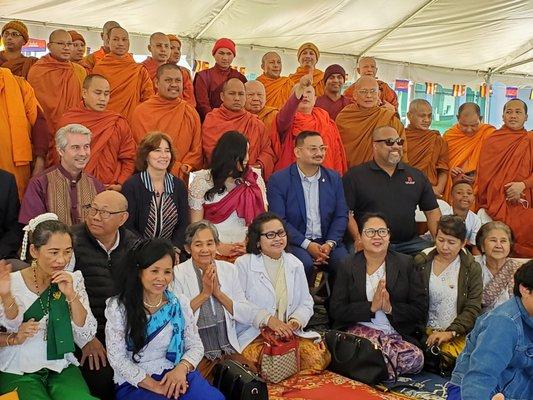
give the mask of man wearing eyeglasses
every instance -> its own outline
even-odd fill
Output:
[[[116,284],[120,278],[118,270],[127,253],[136,241],[136,236],[123,226],[128,218],[128,203],[126,199],[121,193],[108,190],[96,195],[92,201],[83,205],[86,215],[85,222],[72,227],[74,238],[74,253],[69,267],[82,272],[90,304],[91,310],[97,321],[97,327],[96,336],[81,349],[77,349],[76,356],[82,364],[80,368],[93,396],[103,399],[114,399],[113,371],[107,360],[105,345],[105,327],[106,319],[104,313],[106,300],[110,297],[116,295]]]
[[[280,216],[286,222],[291,248],[291,252],[302,261],[308,278],[312,275],[313,265],[326,266],[333,276],[337,267],[347,254],[342,240],[347,225],[348,215],[341,178],[338,173],[322,166],[327,149],[321,136],[318,132],[304,131],[297,136],[294,151],[296,162],[272,175],[268,181],[267,194],[270,211]]]
[[[73,44],[70,34],[64,30],[56,30],[51,33],[47,47],[51,53],[44,56],[33,65],[28,75],[28,81],[33,88],[36,96],[44,112],[50,132],[54,134],[60,127],[59,120],[65,111],[79,104],[81,100],[81,90],[83,81],[86,75],[86,71],[82,66],[70,61]],[[58,160],[52,135],[49,142],[49,165],[57,164]]]
[[[343,178],[344,189],[347,205],[351,212],[349,217],[348,230],[353,240],[356,250],[361,247],[358,229],[358,222],[363,215],[369,212],[380,212],[386,215],[390,223],[391,237],[390,248],[395,251],[407,254],[415,254],[432,245],[432,242],[423,239],[417,235],[415,212],[417,206],[424,212],[430,232],[434,238],[436,234],[437,223],[441,215],[432,187],[424,173],[402,161],[405,141],[392,126],[383,126],[373,130],[372,139],[373,160],[350,169]]]
[[[338,127],[343,144],[345,148],[348,161],[348,167],[353,167],[371,160],[373,155],[373,150],[372,133],[375,128],[382,126],[392,126],[401,138],[405,139],[405,135],[404,128],[396,113],[392,108],[379,106],[379,87],[376,79],[369,76],[363,76],[355,82],[354,99],[354,103],[345,107],[338,115],[335,121]],[[404,143],[403,150],[403,161],[407,163],[407,147]]]
[[[31,67],[38,59],[34,57],[27,57],[22,54],[22,47],[28,42],[29,38],[28,30],[25,24],[21,21],[13,20],[3,26],[1,32],[2,42],[4,46],[4,50],[0,52],[0,67],[11,69],[12,74],[26,78]]]

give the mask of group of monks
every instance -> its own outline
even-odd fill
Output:
[[[277,52],[267,52],[260,63],[264,73],[251,82],[231,66],[236,54],[236,44],[228,38],[218,39],[211,50],[216,63],[213,67],[195,74],[194,79],[186,68],[177,65],[181,55],[181,42],[175,35],[156,32],[150,36],[148,47],[151,56],[137,64],[129,52],[129,33],[115,21],[109,21],[102,27],[102,48],[85,56],[85,39],[77,32],[58,29],[52,32],[47,45],[50,52],[39,59],[24,56],[20,50],[29,38],[27,27],[20,21],[11,21],[1,28],[4,49],[0,54],[0,168],[14,173],[22,197],[31,175],[41,174],[47,166],[58,164],[53,135],[60,127],[73,123],[83,124],[92,132],[91,159],[85,170],[111,189],[120,190],[122,183],[133,173],[137,145],[148,132],[159,131],[169,134],[177,154],[172,173],[187,181],[189,172],[208,166],[213,149],[224,132],[232,130],[242,132],[249,140],[249,164],[260,168],[265,178],[294,162],[294,143],[296,135],[303,130],[318,131],[322,136],[328,150],[323,165],[344,174],[349,168],[372,159],[372,132],[379,126],[392,126],[404,140],[404,161],[426,173],[437,196],[448,200],[454,180],[471,182],[477,194],[476,208],[484,208],[490,217],[509,223],[516,236],[515,253],[520,256],[533,257],[533,230],[529,229],[533,214],[533,137],[523,128],[527,117],[527,105],[519,99],[509,101],[503,110],[504,125],[500,130],[483,123],[479,107],[473,103],[465,103],[458,111],[458,123],[443,135],[431,129],[432,107],[426,100],[416,99],[410,105],[408,115],[409,125],[405,128],[399,119],[397,94],[384,82],[376,78],[378,69],[374,57],[360,57],[357,67],[358,80],[342,93],[347,73],[336,63],[322,71],[316,67],[321,53],[313,43],[304,43],[297,51],[299,66],[293,74],[282,76],[282,59]]]

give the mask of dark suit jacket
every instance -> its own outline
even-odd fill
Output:
[[[416,343],[412,336],[425,322],[427,318],[428,306],[427,293],[424,288],[422,274],[414,268],[412,257],[389,250],[386,257],[386,288],[390,296],[392,311],[387,317],[394,329],[405,339]],[[366,289],[366,260],[362,250],[354,255],[349,256],[338,271],[330,302],[330,313],[333,320],[333,327],[337,329],[345,329],[359,322],[369,322],[376,315],[370,310],[371,302],[367,300]]]
[[[4,170],[0,170],[0,259],[17,258],[17,253],[21,245],[22,239],[22,226],[18,221],[18,217],[20,208],[20,204],[16,182],[14,175]]]
[[[294,163],[288,167],[273,174],[268,181],[267,190],[267,195],[270,211],[278,215],[286,222],[290,243],[295,246],[300,246],[304,242],[307,223],[306,211],[303,188],[297,167]],[[332,240],[338,243],[342,240],[348,221],[348,209],[346,205],[341,177],[336,171],[321,167],[321,176],[319,180],[319,206],[323,241]]]

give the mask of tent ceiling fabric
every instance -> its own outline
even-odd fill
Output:
[[[106,20],[115,19],[130,31],[149,34],[155,31],[172,32],[184,37],[209,40],[228,36],[241,45],[250,44],[271,47],[295,49],[304,42],[313,41],[323,52],[358,55],[370,46],[369,54],[381,59],[473,70],[484,70],[500,67],[500,71],[505,71],[508,64],[513,66],[508,72],[533,75],[533,62],[515,66],[517,62],[533,58],[533,0],[375,0],[371,2],[360,0],[216,0],[209,1],[141,0],[48,0],[24,1],[0,0],[0,9],[3,17],[79,26],[101,27]]]

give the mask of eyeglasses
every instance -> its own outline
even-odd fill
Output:
[[[359,89],[361,90],[357,90],[357,93],[363,96],[366,96],[370,94],[373,95],[377,93],[379,91],[376,89],[369,89],[371,90],[365,89]]]
[[[287,234],[285,230],[283,229],[281,229],[277,231],[271,231],[264,233],[259,234],[262,236],[264,236],[268,239],[273,239],[277,236],[281,238],[286,237]]]
[[[392,147],[395,143],[401,146],[405,143],[405,139],[399,137],[395,139],[391,138],[378,140],[374,140],[374,142],[380,143],[378,142],[384,142],[387,146]]]
[[[298,147],[303,148],[312,153],[324,153],[328,150],[328,146],[324,146],[326,145],[322,146],[300,146]]]
[[[14,38],[22,37],[23,35],[18,32],[15,31],[13,32],[4,31],[2,34],[3,37],[6,38],[10,37],[10,36]]]
[[[97,213],[99,213],[102,219],[105,220],[109,219],[112,215],[114,215],[126,212],[126,210],[118,211],[112,211],[104,210],[96,208],[91,205],[84,205],[83,208],[87,211],[90,216],[96,216]]]
[[[383,238],[389,235],[390,231],[388,228],[381,228],[377,229],[369,228],[365,228],[367,229],[363,229],[363,233],[364,233],[366,237],[371,238],[375,237],[376,233],[379,237]]]
[[[72,42],[48,42],[51,44],[56,44],[62,47],[71,47],[75,44]]]

